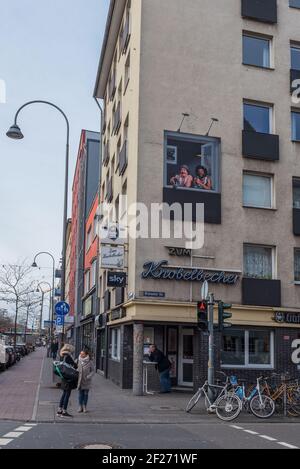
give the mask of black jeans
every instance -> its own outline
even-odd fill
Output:
[[[61,398],[59,407],[65,411],[67,411],[68,403],[69,403],[69,399],[71,394],[71,390],[64,390]]]

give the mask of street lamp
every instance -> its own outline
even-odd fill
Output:
[[[54,310],[54,305],[55,285],[55,259],[53,255],[49,252],[39,252],[34,258],[32,265],[33,268],[37,268],[38,266],[36,262],[36,259],[41,255],[47,255],[51,257],[53,265],[52,272],[52,289],[50,285],[50,290],[52,290],[51,300],[51,317],[50,336],[50,340],[52,340],[53,336],[53,330]],[[40,282],[43,283],[49,283],[47,282]]]
[[[43,306],[44,296],[46,293],[50,293],[53,291],[53,287],[51,287],[50,283],[46,281],[42,281],[37,285],[37,289],[36,292],[41,292],[42,294],[42,304],[40,320],[40,331],[42,328],[42,324]],[[50,296],[49,315],[49,321],[51,321],[52,313],[51,315],[52,303],[52,299],[53,295]],[[40,286],[44,284],[48,285],[49,289],[48,291],[44,291]],[[50,324],[50,329],[51,327],[51,322]]]
[[[64,301],[65,299],[65,283],[66,261],[66,233],[67,227],[68,193],[68,184],[69,162],[69,151],[70,129],[69,122],[67,117],[65,113],[59,107],[52,103],[47,101],[41,100],[34,100],[26,103],[19,108],[15,116],[14,124],[10,128],[6,134],[10,138],[16,140],[20,140],[24,138],[24,136],[20,128],[17,123],[18,117],[20,112],[26,107],[33,104],[43,104],[48,105],[54,108],[60,112],[63,116],[66,122],[67,128],[67,141],[66,146],[65,169],[64,208],[63,221],[63,232],[62,255],[62,271],[61,300]],[[53,308],[54,301],[52,304],[52,312]]]

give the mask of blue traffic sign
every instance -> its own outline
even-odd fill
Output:
[[[55,307],[55,311],[57,316],[66,316],[70,311],[70,306],[68,303],[64,302],[58,302]]]
[[[64,316],[60,315],[61,316],[57,316],[56,321],[56,326],[64,326]]]

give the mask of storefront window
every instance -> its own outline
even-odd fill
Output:
[[[249,331],[249,364],[260,365],[271,365],[270,334],[267,332],[259,332]]]
[[[243,331],[233,331],[229,333],[223,334],[222,363],[228,365],[238,365],[240,366],[245,365],[245,340]]]
[[[236,330],[234,331],[227,331],[223,336],[222,342],[221,361],[223,367],[232,368],[274,368],[274,336],[273,332],[263,331],[255,331],[251,330],[247,331]]]

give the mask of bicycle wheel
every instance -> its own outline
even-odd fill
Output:
[[[300,394],[297,388],[293,390],[288,393],[287,402],[287,410],[289,415],[292,416],[296,417],[300,415]]]
[[[199,400],[202,394],[202,389],[198,389],[198,390],[190,400],[187,405],[186,408],[186,412],[191,412],[191,410],[195,407]]]
[[[230,393],[220,397],[215,404],[216,408],[216,413],[219,418],[224,421],[231,421],[238,417],[242,409],[242,403],[238,396],[234,394]]]
[[[250,405],[251,412],[257,417],[262,419],[266,419],[271,417],[274,414],[275,410],[275,404],[273,400],[268,396],[264,395],[258,396],[260,395],[257,395],[251,400]]]

